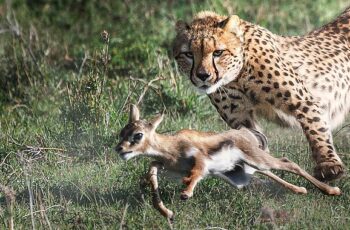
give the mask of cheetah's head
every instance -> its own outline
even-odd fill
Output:
[[[236,79],[240,72],[243,66],[243,50],[242,46],[243,38],[243,33],[240,27],[240,19],[235,15],[227,18],[216,14],[212,12],[200,12],[194,19],[191,24],[180,21],[176,23],[176,30],[177,34],[174,43],[173,49],[175,58],[182,73],[188,76],[196,88],[207,94],[211,94],[221,87]]]

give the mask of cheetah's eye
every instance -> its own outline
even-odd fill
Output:
[[[183,53],[186,57],[190,58],[193,58],[193,53],[191,52],[185,52]]]
[[[213,52],[213,56],[216,57],[217,57],[221,56],[224,50],[217,50]]]

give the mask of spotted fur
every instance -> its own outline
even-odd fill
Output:
[[[312,151],[312,155],[316,163],[315,174],[319,179],[328,180],[338,178],[344,174],[344,165],[336,153],[333,143],[331,130],[343,122],[350,109],[350,7],[332,22],[303,36],[286,37],[274,34],[266,29],[238,18],[237,16],[225,17],[212,12],[202,12],[197,15],[190,24],[179,21],[176,26],[177,33],[174,43],[174,54],[180,70],[187,76],[198,90],[207,94],[221,116],[233,129],[242,126],[257,129],[256,116],[260,116],[283,125],[301,127],[308,140]]]

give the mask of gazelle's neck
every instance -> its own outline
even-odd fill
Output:
[[[160,160],[162,160],[166,161],[170,163],[176,161],[180,154],[176,146],[178,146],[178,140],[179,139],[174,136],[163,135],[155,133],[154,133],[149,141],[149,146],[147,149],[147,154],[151,156],[156,158],[160,158]]]

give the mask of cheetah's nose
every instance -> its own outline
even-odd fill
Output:
[[[198,72],[197,75],[198,78],[203,81],[207,80],[210,76],[210,74],[203,72]]]

